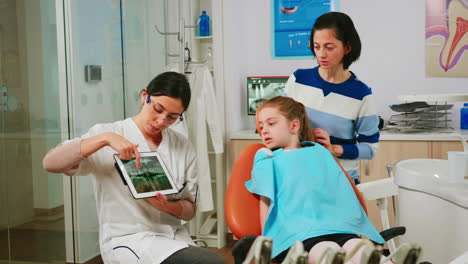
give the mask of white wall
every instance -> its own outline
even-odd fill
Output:
[[[377,102],[377,112],[385,119],[390,118],[391,112],[388,105],[402,102],[397,99],[398,95],[413,93],[423,94],[436,93],[468,93],[468,78],[426,78],[425,73],[425,59],[424,55],[425,37],[425,1],[407,1],[399,0],[391,1],[353,0],[340,1],[340,11],[349,14],[354,21],[361,38],[363,49],[359,61],[349,67],[356,75],[373,89]],[[246,104],[246,76],[259,75],[290,75],[296,68],[313,67],[317,64],[312,59],[290,60],[273,60],[271,56],[271,28],[270,24],[271,0],[252,1],[248,0],[224,1],[223,22],[225,71],[226,125],[227,133],[254,127],[253,117],[247,117]],[[459,107],[462,103],[457,103],[453,111],[453,127],[459,127]]]

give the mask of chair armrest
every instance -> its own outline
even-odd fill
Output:
[[[256,235],[248,235],[250,236],[245,236],[240,239],[233,245],[232,250],[232,255],[234,258],[235,264],[242,264],[244,261],[251,246],[257,237]]]
[[[389,237],[388,239],[384,237],[389,247],[390,253],[396,252],[396,247],[395,242],[391,239],[399,233],[406,230],[404,227],[393,229],[387,230],[390,226],[389,225],[389,218],[387,210],[388,206],[387,198],[398,194],[398,188],[394,181],[394,177],[378,180],[357,185],[358,189],[362,194],[365,200],[376,200],[379,208],[382,223],[382,227],[387,233],[381,234]]]
[[[380,234],[384,239],[385,241],[389,241],[389,240],[406,233],[406,228],[402,226],[398,226],[400,227],[393,227],[380,232]]]
[[[398,188],[394,181],[393,177],[364,183],[362,183],[357,185],[357,187],[362,194],[365,200],[376,200],[382,198],[393,196],[398,194]]]

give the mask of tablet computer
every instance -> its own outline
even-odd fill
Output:
[[[134,198],[138,199],[142,198],[153,197],[158,193],[166,195],[171,194],[178,193],[178,190],[168,170],[165,166],[158,152],[145,152],[140,154],[141,169],[136,169],[136,162],[135,158],[128,160],[122,160],[119,158],[119,154],[114,154],[115,166],[125,184],[128,186]]]

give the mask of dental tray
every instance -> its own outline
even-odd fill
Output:
[[[429,105],[429,107],[425,110],[430,111],[443,111],[452,109],[453,105],[454,104],[442,104],[440,105]]]
[[[389,107],[394,111],[399,113],[390,116],[389,122],[384,129],[387,130],[393,130],[404,133],[426,132],[436,130],[443,133],[445,131],[449,132],[454,129],[449,126],[449,122],[453,121],[448,116],[452,113],[448,110],[452,109],[453,104],[439,104],[435,101],[434,104],[429,104],[425,102],[416,101],[407,103],[390,105]]]
[[[393,111],[400,112],[412,112],[419,108],[425,108],[430,106],[425,102],[410,102],[412,103],[408,103],[389,105],[389,106]]]
[[[443,103],[452,102],[464,102],[468,101],[468,94],[408,94],[406,95],[402,95],[398,96],[398,99],[402,101],[411,102],[417,102],[421,101],[430,102],[439,102]]]

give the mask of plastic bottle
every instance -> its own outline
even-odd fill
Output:
[[[464,107],[460,109],[460,128],[463,129],[468,129],[468,103],[464,103]]]
[[[206,11],[204,9],[201,16],[199,16],[199,32],[200,36],[210,36],[210,19],[208,15],[206,15]]]

